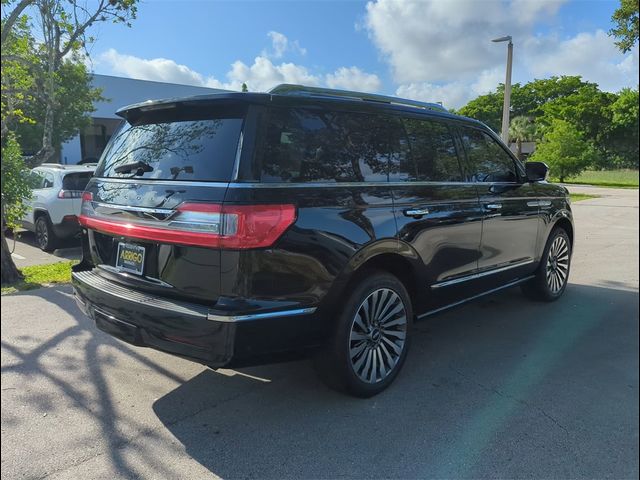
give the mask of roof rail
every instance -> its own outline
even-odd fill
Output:
[[[49,168],[64,169],[65,167],[66,166],[58,163],[42,163],[40,166]]]
[[[286,95],[313,96],[331,98],[342,98],[365,101],[391,104],[407,106],[429,110],[443,111],[448,112],[440,103],[429,103],[389,96],[352,91],[333,89],[314,87],[292,84],[280,84],[270,90],[268,94]]]

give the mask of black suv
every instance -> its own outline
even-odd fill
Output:
[[[83,196],[80,222],[83,227],[83,259],[72,275],[77,300],[99,329],[133,344],[155,348],[214,367],[236,367],[282,359],[301,351],[316,351],[320,374],[332,385],[359,396],[372,396],[387,387],[399,372],[407,354],[413,321],[479,296],[519,284],[527,295],[549,302],[561,296],[567,284],[574,233],[567,189],[545,182],[547,167],[540,163],[521,164],[490,129],[478,121],[450,114],[439,105],[382,96],[281,84],[269,93],[228,93],[142,103],[118,110],[126,123],[111,140]]]

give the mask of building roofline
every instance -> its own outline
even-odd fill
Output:
[[[214,91],[223,92],[231,92],[233,91],[200,85],[187,84],[183,83],[168,82],[127,77],[95,73],[89,74],[93,77],[100,77],[111,78],[120,80],[140,82],[158,84],[158,85],[177,86],[175,85],[181,86],[198,88],[207,89]]]

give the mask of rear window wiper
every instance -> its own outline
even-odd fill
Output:
[[[135,162],[127,163],[114,168],[114,173],[127,173],[131,172],[135,170],[135,175],[141,175],[147,172],[151,172],[155,169],[147,163],[142,161],[137,161]]]

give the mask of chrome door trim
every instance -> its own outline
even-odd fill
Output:
[[[501,286],[476,295],[470,297],[450,304],[433,310],[429,311],[417,316],[418,320],[423,318],[440,312],[472,301],[483,297],[500,291],[520,284],[535,278],[534,274],[524,278],[513,281]]]
[[[534,260],[526,259],[512,264],[487,271],[485,271],[454,279],[441,282],[431,285],[430,289],[437,289],[449,286],[468,281],[475,280],[486,276],[507,271],[511,269],[528,265],[534,263]]]

